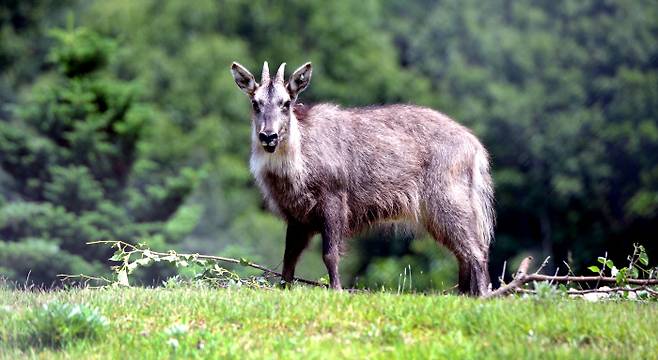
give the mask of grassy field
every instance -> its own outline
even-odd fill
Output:
[[[128,289],[75,290],[44,292],[27,292],[0,288],[0,357],[13,359],[27,357],[50,358],[232,358],[247,359],[288,358],[321,359],[346,358],[396,358],[405,359],[428,358],[597,358],[628,358],[647,359],[658,358],[658,303],[610,302],[591,303],[581,300],[546,300],[510,298],[487,301],[454,296],[397,295],[386,293],[347,294],[318,289],[268,290],[230,289]],[[58,348],[41,344],[30,335],[32,312],[53,301],[97,307],[110,322],[99,337],[74,340]]]

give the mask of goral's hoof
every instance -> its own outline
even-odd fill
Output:
[[[293,285],[293,282],[291,281],[286,281],[282,279],[279,283],[278,286],[280,289],[291,289]]]

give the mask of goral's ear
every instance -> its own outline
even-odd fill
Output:
[[[245,67],[241,65],[236,62],[233,62],[231,68],[231,72],[235,81],[235,82],[240,89],[249,96],[252,97],[259,85],[256,82],[254,77]]]
[[[291,76],[286,86],[286,87],[292,99],[296,98],[298,94],[305,90],[308,86],[310,82],[312,74],[312,66],[310,62],[308,62],[297,69]]]

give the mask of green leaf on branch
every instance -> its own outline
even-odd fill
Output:
[[[126,265],[126,269],[128,273],[132,273],[138,266],[137,261],[130,263]]]
[[[626,283],[627,281],[627,272],[628,268],[622,268],[614,274],[612,275],[616,277],[615,278],[617,285],[622,285]]]
[[[136,264],[142,266],[146,266],[146,265],[150,264],[151,260],[150,258],[143,258],[135,261]]]
[[[120,250],[119,250],[115,252],[111,258],[109,258],[110,261],[114,261],[119,262],[123,261],[124,252]]]
[[[637,268],[635,267],[631,267],[630,270],[630,276],[633,278],[638,278],[639,276],[639,272]]]
[[[129,287],[128,275],[126,270],[122,270],[118,272],[117,277],[117,282],[119,285]]]

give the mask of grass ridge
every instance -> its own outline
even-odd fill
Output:
[[[30,292],[0,289],[0,357],[77,358],[151,358],[175,357],[186,358],[311,358],[402,358],[569,358],[621,358],[654,359],[658,348],[658,303],[604,302],[592,303],[580,300],[503,298],[488,301],[456,296],[431,296],[415,294],[367,293],[347,294],[318,289],[298,288],[290,290],[216,289],[183,287],[174,289],[119,288],[111,289],[75,289],[47,292]],[[89,305],[96,308],[109,320],[109,331],[100,339],[81,339],[58,348],[32,346],[21,342],[31,310],[52,301]]]

